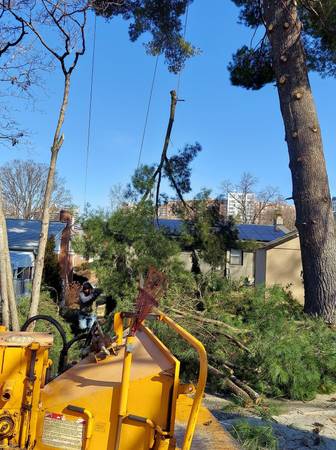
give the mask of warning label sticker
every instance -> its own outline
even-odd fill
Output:
[[[84,429],[85,421],[80,418],[71,418],[63,414],[46,412],[44,420],[42,439],[43,444],[61,449],[76,450],[81,450],[84,437]]]

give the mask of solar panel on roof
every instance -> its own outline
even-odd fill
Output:
[[[286,234],[283,230],[277,229],[272,225],[245,224],[238,224],[237,227],[240,240],[249,240],[267,242],[274,240],[285,235]],[[184,220],[178,219],[158,219],[158,225],[156,220],[155,224],[160,228],[166,228],[168,232],[175,235],[181,233]]]
[[[246,224],[238,224],[237,227],[239,234],[239,239],[244,240],[254,240],[268,242],[283,236],[286,234],[283,230],[276,229],[273,225],[268,225]]]
[[[170,233],[174,234],[178,234],[181,232],[183,224],[184,221],[179,219],[158,219],[158,225],[156,220],[155,223],[159,228],[166,228]]]

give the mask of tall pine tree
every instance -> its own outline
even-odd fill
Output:
[[[253,29],[264,26],[265,34],[257,48],[241,47],[234,56],[229,68],[232,84],[251,89],[260,89],[267,83],[276,82],[288,149],[292,178],[293,192],[292,196],[295,204],[297,217],[296,223],[300,238],[305,290],[305,311],[311,314],[321,316],[328,322],[335,323],[336,289],[336,244],[330,192],[324,156],[321,132],[308,75],[310,69],[318,71],[323,75],[336,75],[336,2],[331,0],[233,0],[235,4],[241,8],[240,21]]]

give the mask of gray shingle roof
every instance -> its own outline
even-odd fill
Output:
[[[41,227],[41,221],[37,220],[11,219],[6,219],[8,237],[9,249],[13,250],[17,249],[22,250],[34,250],[38,248],[38,244]],[[56,251],[58,251],[62,232],[66,226],[66,224],[61,222],[50,222],[48,236],[55,235]]]

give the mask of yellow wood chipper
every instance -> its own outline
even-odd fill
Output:
[[[199,354],[199,372],[197,386],[182,384],[180,380],[180,363],[142,320],[132,318],[132,313],[118,313],[114,315],[114,337],[109,344],[103,341],[86,357],[47,383],[49,369],[51,362],[48,355],[53,339],[49,333],[23,332],[8,332],[1,326],[0,333],[1,370],[0,375],[0,449],[28,449],[45,450],[55,449],[78,450],[145,450],[202,449],[221,450],[238,448],[209,411],[201,406],[207,375],[207,357],[203,345],[184,329],[163,313],[157,310],[151,317],[170,327]]]

